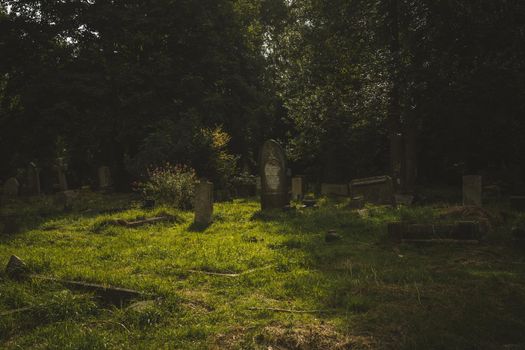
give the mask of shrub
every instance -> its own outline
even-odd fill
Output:
[[[151,198],[157,201],[171,205],[181,209],[191,209],[193,200],[195,184],[197,179],[194,169],[183,165],[172,165],[168,163],[165,166],[156,168],[148,171],[148,180],[139,184],[138,188],[146,198]]]

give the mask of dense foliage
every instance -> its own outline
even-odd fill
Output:
[[[233,172],[255,171],[259,147],[266,138],[273,137],[285,144],[295,173],[306,173],[319,180],[334,181],[394,171],[409,190],[415,181],[451,182],[464,172],[478,172],[516,184],[524,175],[525,125],[525,6],[518,0],[489,1],[337,0],[230,0],[125,2],[0,0],[0,178],[6,178],[33,160],[42,167],[50,166],[58,156],[68,159],[70,183],[76,185],[88,183],[98,165],[111,165],[116,184],[123,189],[147,167],[168,162],[190,164],[200,176],[211,178],[225,188]],[[213,130],[220,130],[228,140],[220,150],[213,146]]]

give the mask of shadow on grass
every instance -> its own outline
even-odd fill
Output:
[[[402,210],[370,207],[368,218],[361,217],[353,211],[330,204],[317,209],[306,209],[289,212],[274,211],[256,212],[249,219],[267,225],[267,229],[284,236],[282,240],[267,247],[283,254],[285,263],[291,267],[281,286],[289,300],[316,310],[336,310],[335,315],[318,315],[329,320],[338,320],[347,329],[353,329],[364,334],[370,334],[387,348],[470,348],[495,349],[510,345],[525,346],[525,335],[521,330],[525,322],[525,263],[516,265],[515,260],[524,261],[509,247],[484,245],[477,247],[460,247],[450,244],[425,246],[393,245],[387,241],[386,223],[402,216],[423,221],[431,216],[430,208],[407,208]],[[333,228],[341,237],[340,241],[329,243],[324,242],[324,234]]]
[[[191,232],[203,232],[207,230],[211,225],[213,223],[207,224],[201,224],[194,222],[188,227],[188,231]]]

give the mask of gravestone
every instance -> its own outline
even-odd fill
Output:
[[[269,140],[264,143],[261,151],[260,160],[261,184],[261,206],[262,210],[275,209],[281,209],[289,204],[288,196],[286,166],[286,160],[284,151],[280,145],[274,140]]]
[[[303,198],[304,189],[303,178],[301,177],[293,177],[292,180],[292,199],[295,200],[302,200]]]
[[[399,194],[395,194],[394,197],[396,206],[397,205],[412,205],[414,200],[414,196],[413,195]]]
[[[463,177],[463,206],[482,206],[482,177],[478,175],[467,175]]]
[[[36,165],[32,162],[30,162],[27,169],[27,180],[28,192],[31,194],[36,195],[40,195],[41,193],[40,175],[40,171]]]
[[[321,186],[321,194],[325,196],[348,196],[349,193],[347,184],[332,184],[322,183]]]
[[[103,166],[98,168],[98,170],[99,188],[102,190],[110,188],[112,184],[111,181],[111,175],[110,168],[107,166]]]
[[[362,196],[365,201],[377,204],[393,204],[394,193],[393,180],[388,176],[375,176],[377,177],[372,177],[352,180],[350,184],[350,192],[352,197]]]
[[[195,196],[195,214],[194,223],[199,226],[206,226],[210,224],[212,220],[213,208],[213,183],[206,181],[201,181],[196,185]]]
[[[58,189],[61,191],[66,191],[68,190],[68,186],[65,172],[67,169],[67,167],[63,159],[64,158],[58,158],[55,167],[56,172],[57,170],[58,184]]]
[[[7,179],[4,184],[3,187],[3,195],[10,196],[18,196],[19,192],[20,185],[18,181],[15,177],[10,177],[12,178]]]

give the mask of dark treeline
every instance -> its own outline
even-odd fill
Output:
[[[259,147],[266,138],[275,138],[285,145],[294,173],[308,174],[314,179],[332,182],[394,171],[408,191],[415,183],[454,183],[462,173],[477,173],[512,184],[519,184],[525,172],[525,5],[519,0],[480,1],[446,0],[254,0],[54,1],[0,1],[0,178],[4,179],[33,161],[42,167],[52,165],[57,156],[66,159],[72,184],[88,184],[97,166],[109,164],[123,188],[150,166],[171,162],[193,166],[199,174],[213,178],[256,169]]]

